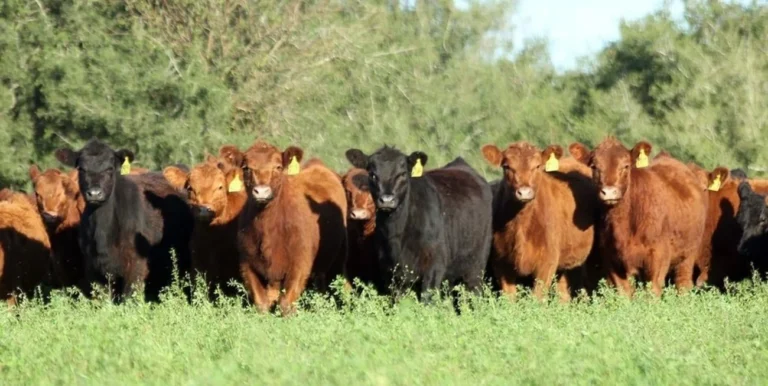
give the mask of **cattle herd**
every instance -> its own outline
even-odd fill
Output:
[[[146,300],[158,301],[161,290],[171,284],[174,270],[208,285],[209,297],[235,295],[231,281],[243,283],[250,301],[262,312],[277,306],[284,314],[293,312],[296,301],[308,286],[323,292],[338,275],[350,283],[355,277],[386,294],[413,288],[424,302],[446,281],[477,292],[487,278],[504,294],[514,297],[518,284],[532,283],[534,296],[543,297],[554,279],[559,297],[566,302],[577,291],[592,292],[603,277],[628,296],[632,295],[631,277],[648,282],[658,296],[668,279],[680,290],[706,285],[722,289],[726,282],[750,278],[754,269],[764,274],[768,240],[767,180],[749,179],[743,171],[718,167],[710,172],[692,163],[685,164],[664,151],[651,158],[652,145],[640,141],[630,150],[614,137],[607,137],[592,150],[579,143],[570,144],[567,157],[562,146],[551,145],[542,150],[526,142],[516,142],[505,148],[485,144],[480,151],[487,162],[503,172],[503,179],[489,182],[460,157],[439,168],[424,170],[429,156],[419,151],[407,154],[387,145],[369,154],[355,148],[344,153],[352,168],[340,175],[315,158],[304,162],[303,149],[293,146],[283,150],[259,140],[244,151],[228,144],[196,166],[174,165],[157,172],[130,166],[135,154],[126,149],[116,150],[94,138],[80,150],[58,149],[54,156],[71,170],[29,168],[34,194],[0,190],[0,293],[12,305],[18,293],[30,293],[36,288],[76,288],[89,297],[94,285],[110,283],[116,302],[140,288]]]

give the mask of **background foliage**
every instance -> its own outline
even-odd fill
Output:
[[[489,173],[477,150],[482,144],[527,139],[540,145],[581,141],[591,145],[611,132],[630,144],[642,137],[686,160],[694,160],[705,166],[750,167],[752,175],[768,166],[768,155],[762,151],[768,142],[768,6],[754,2],[746,7],[717,1],[685,1],[685,22],[675,23],[664,9],[640,21],[621,25],[621,37],[576,71],[556,74],[547,56],[545,42],[533,42],[511,60],[509,14],[514,11],[514,0],[463,1],[461,7],[448,0],[409,1],[153,0],[7,0],[0,4],[0,171],[0,186],[26,187],[28,162],[57,166],[51,151],[62,145],[79,146],[93,136],[136,150],[139,164],[155,169],[172,162],[195,163],[227,142],[245,146],[260,136],[283,147],[294,142],[340,171],[348,168],[342,152],[351,146],[370,151],[384,143],[429,153],[433,168],[460,154]]]

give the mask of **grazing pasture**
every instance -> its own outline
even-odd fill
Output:
[[[262,314],[234,303],[214,306],[203,300],[190,307],[182,294],[152,306],[136,301],[117,306],[104,302],[76,302],[57,296],[49,307],[24,302],[14,313],[0,314],[0,384],[67,384],[90,385],[117,384],[230,384],[341,385],[594,384],[665,384],[686,385],[717,384],[738,385],[761,384],[768,376],[768,284],[743,285],[731,295],[696,290],[688,295],[677,295],[671,287],[660,301],[646,291],[639,291],[631,301],[611,293],[596,300],[561,304],[553,297],[544,305],[523,294],[515,304],[487,294],[473,302],[473,308],[457,315],[447,301],[424,307],[411,295],[392,308],[384,297],[347,297],[340,310],[320,296],[306,293],[295,316],[287,319]]]

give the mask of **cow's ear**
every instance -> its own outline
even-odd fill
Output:
[[[220,164],[219,160],[216,156],[206,153],[205,160],[206,163],[215,164],[213,165]]]
[[[738,193],[739,197],[742,202],[746,200],[748,197],[754,193],[750,185],[747,181],[742,181],[738,186]]]
[[[75,167],[77,163],[79,156],[79,151],[75,151],[69,148],[62,148],[55,151],[55,157],[58,161],[67,166],[71,167]]]
[[[284,167],[287,167],[293,160],[295,158],[297,163],[302,161],[304,152],[301,148],[294,146],[290,146],[282,152],[282,162]]]
[[[220,148],[219,152],[219,156],[225,159],[233,165],[237,167],[242,167],[244,164],[244,155],[236,146],[230,145],[225,145]]]
[[[497,167],[501,166],[503,159],[503,154],[501,150],[495,145],[491,144],[486,144],[488,145],[483,146],[481,150],[484,157],[488,163],[492,166]]]
[[[183,189],[187,182],[188,174],[177,167],[173,166],[167,166],[163,171],[163,175],[170,185],[177,189]]]
[[[550,145],[541,152],[542,160],[544,161],[545,171],[549,172],[558,171],[559,169],[559,159],[563,156],[564,152],[563,148],[559,145]]]
[[[135,157],[133,151],[126,149],[121,149],[116,151],[116,155],[121,164],[122,163],[127,159],[129,163],[134,161]]]
[[[68,172],[62,176],[63,184],[66,191],[71,195],[76,196],[79,192],[79,188],[78,173],[77,169],[73,169]]]
[[[649,166],[649,157],[651,153],[652,149],[651,144],[645,141],[640,141],[635,145],[631,151],[631,159],[637,168],[643,168]]]
[[[722,185],[729,179],[730,173],[728,169],[722,166],[718,166],[711,172],[707,174],[707,186],[708,190],[713,191],[719,191]]]
[[[419,162],[420,162],[422,166],[426,166],[426,165],[428,161],[428,155],[423,152],[419,151],[414,151],[407,157],[409,168],[411,168]]]
[[[345,152],[345,156],[350,163],[352,165],[357,168],[363,169],[367,169],[368,156],[360,150],[355,148],[351,148]]]
[[[731,169],[729,173],[731,178],[740,180],[747,179],[748,177],[747,173],[742,169],[740,168],[734,168],[736,169]]]
[[[575,142],[570,144],[568,148],[570,155],[575,159],[580,162],[584,164],[588,164],[591,155],[591,151],[583,144],[579,142]]]
[[[39,177],[41,173],[37,165],[35,164],[30,165],[30,166],[28,171],[30,179],[34,181],[36,179]]]

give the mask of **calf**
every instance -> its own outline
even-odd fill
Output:
[[[20,292],[30,296],[39,285],[49,284],[52,263],[50,242],[44,225],[27,195],[4,190],[0,195],[0,296],[10,305],[16,304],[16,296]]]
[[[566,165],[559,165],[564,150],[559,146],[551,146],[542,151],[526,142],[518,142],[510,145],[503,151],[494,145],[487,145],[482,148],[483,155],[490,164],[503,169],[504,179],[494,196],[493,217],[493,251],[491,265],[503,292],[513,297],[516,292],[516,283],[520,277],[533,276],[536,280],[533,293],[540,298],[549,286],[554,275],[558,275],[558,290],[562,300],[570,300],[570,281],[584,277],[584,265],[593,247],[597,203],[595,187],[585,167],[572,159],[563,160]],[[549,166],[545,172],[545,163]]]
[[[56,157],[60,162],[77,168],[80,192],[86,202],[79,229],[79,244],[85,260],[85,277],[83,287],[89,289],[93,282],[107,283],[108,276],[115,280],[118,300],[132,293],[134,284],[144,284],[144,297],[150,301],[158,301],[161,289],[171,283],[173,266],[171,257],[171,248],[176,252],[178,272],[183,276],[189,271],[189,257],[188,244],[193,222],[186,200],[186,195],[176,191],[159,172],[136,175],[121,175],[119,169],[125,158],[133,160],[133,153],[125,149],[116,151],[97,139],[91,139],[81,150],[75,151],[67,148],[57,150]]]
[[[654,293],[660,296],[665,278],[670,269],[675,270],[675,284],[680,289],[690,288],[693,284],[693,268],[700,251],[706,216],[707,201],[699,179],[686,165],[669,156],[656,158],[648,165],[646,157],[651,154],[651,145],[646,142],[640,142],[630,151],[613,137],[608,137],[591,152],[582,146],[571,146],[571,154],[592,168],[593,178],[598,187],[598,197],[604,205],[604,213],[599,230],[600,254],[611,281],[629,296],[634,291],[628,279],[642,272],[651,283]],[[646,160],[643,165],[637,159]]]
[[[248,198],[239,218],[238,246],[241,272],[250,296],[259,310],[266,311],[277,302],[284,315],[292,313],[295,309],[294,303],[303,292],[311,276],[324,288],[333,276],[344,273],[347,256],[347,244],[346,227],[347,207],[344,190],[337,175],[317,160],[293,176],[284,171],[293,161],[300,162],[304,153],[300,148],[291,146],[282,151],[269,144],[259,141],[252,146],[242,155],[246,190]]]
[[[187,190],[189,197],[189,202],[196,222],[190,243],[192,273],[204,273],[209,289],[209,297],[213,298],[215,287],[220,287],[225,295],[235,295],[235,289],[228,285],[229,280],[240,280],[237,243],[238,217],[246,201],[247,197],[243,183],[242,169],[238,165],[243,161],[222,156],[221,158],[209,157],[206,162],[194,167],[188,172],[172,165],[164,169],[163,175],[175,188]],[[227,152],[227,146],[219,152],[223,155]]]
[[[738,252],[750,259],[759,273],[763,276],[768,270],[768,231],[768,209],[765,195],[756,193],[747,181],[741,181],[738,186],[738,194],[740,201],[740,205],[736,216],[736,220],[742,231],[742,234],[737,247]]]
[[[357,149],[347,150],[346,156],[353,166],[368,171],[371,193],[377,210],[375,232],[379,263],[386,282],[391,283],[393,279],[403,280],[402,284],[409,287],[417,285],[423,301],[430,302],[430,290],[437,289],[445,279],[451,284],[462,282],[471,290],[479,291],[491,246],[491,216],[492,194],[489,184],[471,167],[462,158],[458,158],[441,168],[428,171],[420,176],[411,176],[413,169],[426,164],[428,156],[421,152],[415,152],[407,156],[395,148],[384,146],[369,156]]]
[[[57,287],[62,287],[82,286],[84,279],[84,264],[78,241],[78,230],[81,216],[85,207],[85,202],[81,196],[77,180],[77,170],[73,169],[68,173],[64,173],[57,169],[49,169],[41,172],[36,165],[30,165],[29,174],[32,182],[37,208],[44,223],[51,243],[54,261],[54,280]]]
[[[374,286],[380,293],[384,293],[387,287],[379,272],[374,234],[376,222],[376,208],[370,190],[367,170],[351,167],[341,179],[346,192],[348,207],[348,223],[347,228],[349,248],[347,267],[347,274],[350,279],[357,277],[363,282]]]

